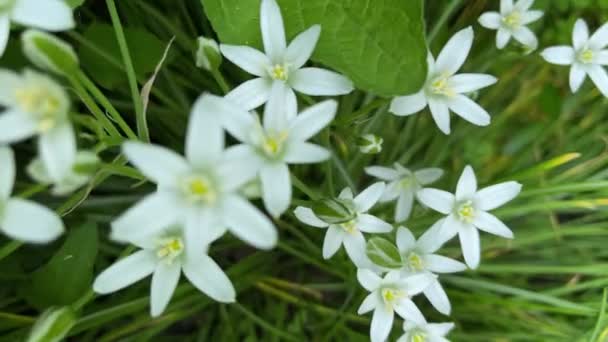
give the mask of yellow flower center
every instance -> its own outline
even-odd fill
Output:
[[[412,335],[411,340],[413,342],[426,342],[427,340],[425,334],[419,332]]]
[[[593,53],[595,52],[590,49],[586,48],[579,52],[578,56],[578,60],[583,63],[588,64],[592,63],[594,59],[595,54]]]
[[[411,252],[407,257],[407,259],[409,267],[412,271],[420,271],[424,269],[424,263],[422,259],[417,253],[413,252]]]
[[[455,93],[449,84],[449,76],[445,75],[441,75],[443,76],[438,77],[432,81],[430,85],[430,89],[431,93],[437,95],[441,95],[451,97],[455,95]]]
[[[288,66],[285,64],[275,64],[270,70],[270,75],[273,79],[278,80],[285,81],[288,79],[289,73]]]
[[[401,187],[406,189],[411,187],[410,186],[413,184],[413,181],[411,177],[406,177],[401,180],[399,184],[400,184]]]
[[[17,104],[24,112],[35,115],[38,121],[38,128],[40,132],[45,132],[53,128],[57,123],[61,107],[61,100],[52,94],[48,88],[37,85],[30,85],[21,88],[17,88],[14,93]]]
[[[386,305],[392,307],[392,304],[396,301],[406,297],[406,293],[403,291],[398,289],[390,288],[385,288],[381,290],[381,295]]]
[[[502,18],[503,23],[507,26],[511,28],[515,28],[520,26],[522,21],[522,17],[521,13],[517,11],[513,11],[508,15]]]
[[[457,212],[458,218],[462,221],[467,223],[471,223],[473,220],[475,216],[475,209],[473,206],[472,201],[469,200],[462,203],[458,206]]]
[[[352,233],[350,234],[357,232],[356,221],[354,220],[350,220],[350,221],[340,224],[341,228],[348,233]]]
[[[278,134],[273,134],[267,135],[264,139],[262,144],[262,148],[265,154],[270,157],[275,157],[283,151],[283,147],[284,143],[287,139],[288,135],[286,132],[282,132]]]
[[[157,258],[162,259],[169,264],[173,263],[174,260],[181,255],[184,249],[184,245],[181,238],[175,237],[170,238],[165,238],[160,241],[160,245],[156,252]]]
[[[212,203],[216,200],[217,194],[210,180],[202,175],[196,175],[188,178],[186,180],[183,184],[183,192],[191,201],[198,202]]]

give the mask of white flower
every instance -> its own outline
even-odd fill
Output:
[[[273,91],[264,111],[263,123],[260,123],[258,118],[230,101],[215,97],[214,103],[216,114],[224,121],[224,125],[229,133],[244,144],[234,146],[229,149],[231,153],[243,168],[259,171],[262,189],[263,199],[266,208],[273,216],[278,217],[288,208],[291,201],[292,189],[288,164],[318,163],[331,157],[329,151],[317,145],[305,142],[316,134],[331,122],[335,115],[337,107],[336,100],[327,100],[310,107],[297,115],[297,102],[294,94],[287,92],[282,87],[273,87]]]
[[[477,181],[473,170],[470,166],[466,166],[458,182],[455,194],[432,188],[423,189],[418,192],[418,199],[425,205],[447,216],[441,229],[441,241],[446,241],[458,234],[466,264],[473,269],[478,268],[480,257],[480,243],[478,229],[492,234],[511,239],[513,235],[512,231],[503,223],[487,211],[497,208],[516,197],[521,190],[522,185],[514,181],[501,183],[477,190]]]
[[[0,147],[0,230],[11,238],[25,242],[40,243],[47,243],[57,238],[65,230],[62,221],[56,213],[36,203],[11,196],[15,180],[15,175],[16,171],[13,151],[7,147]]]
[[[358,281],[367,291],[371,292],[363,301],[358,310],[358,314],[364,314],[373,310],[374,311],[371,324],[370,335],[372,342],[381,342],[385,341],[390,333],[394,319],[394,311],[403,319],[421,324],[426,322],[424,317],[416,305],[410,298],[421,292],[433,280],[433,276],[428,274],[419,274],[401,278],[400,271],[393,271],[386,274],[384,278],[380,278],[377,274],[367,269],[358,269],[357,274]]]
[[[454,323],[424,323],[420,324],[410,321],[405,321],[403,325],[404,333],[396,342],[448,342],[450,341],[444,337],[454,328]]]
[[[48,31],[62,31],[72,29],[75,25],[72,14],[72,10],[66,2],[62,0],[0,0],[0,56],[4,53],[10,34],[10,30],[11,22]]]
[[[39,153],[51,179],[58,182],[66,176],[74,162],[76,155],[76,138],[68,116],[70,104],[68,95],[62,87],[50,78],[45,75],[29,70],[20,75],[8,70],[0,70],[0,105],[7,108],[0,116],[0,144],[9,144],[19,142],[35,135],[39,136],[38,143]]]
[[[513,0],[500,0],[500,12],[487,12],[482,14],[479,19],[479,23],[485,28],[497,30],[496,41],[496,46],[500,49],[504,48],[512,37],[519,42],[533,50],[537,49],[538,41],[535,35],[526,25],[527,25],[539,19],[543,16],[543,12],[539,10],[529,10],[535,0],[518,0],[514,5]]]
[[[456,74],[465,61],[472,46],[474,34],[472,28],[468,27],[456,33],[446,44],[435,62],[430,51],[427,58],[428,66],[427,80],[422,90],[413,95],[397,97],[392,100],[389,111],[399,116],[411,115],[422,110],[428,105],[435,123],[444,134],[450,134],[450,120],[449,111],[452,111],[464,119],[476,125],[485,126],[489,124],[491,119],[488,113],[476,103],[463,94],[469,93],[496,83],[497,79],[491,75],[470,73]]]
[[[366,154],[379,154],[382,150],[383,138],[372,134],[366,134],[361,136],[357,139],[357,144],[361,153]]]
[[[441,247],[439,235],[443,222],[441,219],[428,230],[416,241],[411,231],[404,227],[399,227],[397,233],[396,244],[405,263],[402,273],[406,275],[419,274],[450,273],[460,272],[466,270],[466,265],[458,261],[434,253]],[[434,307],[440,312],[446,315],[450,315],[451,307],[448,297],[436,276],[433,281],[423,290],[424,294]]]
[[[599,28],[593,35],[589,36],[589,30],[586,23],[583,19],[578,19],[575,24],[572,38],[573,46],[556,46],[545,49],[541,54],[546,61],[553,64],[564,65],[571,65],[569,80],[569,84],[572,92],[577,92],[588,74],[593,82],[604,96],[608,97],[608,75],[606,71],[602,66],[608,64],[608,29],[608,22]]]
[[[230,92],[226,97],[248,110],[256,108],[267,101],[272,87],[277,83],[287,86],[289,92],[293,93],[293,90],[309,95],[327,96],[347,94],[353,90],[353,85],[351,81],[338,73],[314,67],[302,68],[313,52],[320,35],[321,29],[320,25],[314,25],[294,38],[287,47],[281,11],[275,0],[262,0],[260,16],[261,30],[265,54],[248,46],[236,46],[221,44],[220,49],[225,57],[249,73],[258,77],[242,84]]]
[[[235,191],[256,175],[247,168],[235,167],[230,161],[230,156],[224,153],[224,133],[215,115],[213,95],[202,95],[194,105],[190,118],[186,140],[185,158],[164,147],[136,142],[128,142],[123,145],[123,152],[132,164],[138,168],[148,179],[158,185],[157,193],[150,194],[112,223],[114,239],[126,241],[132,240],[137,236],[149,235],[168,226],[178,223],[184,224],[186,243],[201,246],[206,245],[223,235],[227,228],[237,237],[258,248],[267,249],[274,247],[277,240],[277,231],[268,218]]]
[[[354,198],[352,192],[349,188],[344,189],[339,196],[339,202],[349,213],[348,221],[339,223],[331,222],[325,222],[314,213],[312,209],[300,206],[295,209],[294,214],[301,222],[314,227],[323,228],[328,228],[325,237],[323,247],[323,255],[324,259],[328,259],[333,256],[342,245],[344,245],[346,252],[355,265],[359,267],[368,267],[371,265],[366,255],[366,242],[362,232],[371,233],[383,233],[390,232],[393,228],[391,225],[376,217],[367,213],[378,201],[384,190],[386,184],[379,182],[370,186]]]
[[[396,162],[393,168],[378,166],[371,166],[365,168],[366,173],[377,178],[388,182],[385,192],[380,200],[382,202],[388,202],[397,199],[394,218],[397,223],[408,219],[411,213],[416,193],[424,186],[432,183],[436,181],[443,175],[443,171],[438,168],[429,168],[423,169],[413,172]]]
[[[27,170],[29,176],[41,184],[52,184],[53,188],[51,191],[53,195],[62,196],[72,192],[84,185],[90,180],[97,168],[100,161],[98,157],[94,152],[88,151],[79,151],[76,156],[73,164],[65,175],[63,179],[55,180],[51,178],[45,165],[40,158],[36,158],[28,165]]]
[[[138,246],[140,250],[118,261],[98,275],[93,284],[94,291],[101,294],[108,294],[124,288],[152,274],[150,308],[151,315],[155,317],[160,315],[166,308],[178,283],[182,270],[188,280],[198,289],[216,301],[228,303],[235,301],[235,290],[230,280],[222,270],[206,253],[206,247],[191,249],[188,244],[182,230],[179,226],[171,226],[148,236],[141,236],[128,242]]]

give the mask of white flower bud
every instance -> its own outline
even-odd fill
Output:
[[[76,317],[75,314],[71,308],[66,306],[67,307],[51,308],[45,311],[38,319],[32,329],[27,341],[30,342],[57,342],[62,341],[70,330],[74,325],[76,321]]]
[[[203,68],[209,71],[218,69],[222,61],[222,57],[217,43],[215,40],[207,38],[202,36],[197,39],[198,48],[196,54],[196,67]]]
[[[368,154],[376,154],[381,152],[382,150],[383,138],[377,136],[373,134],[367,134],[358,138],[357,143],[361,153]]]
[[[43,70],[53,72],[62,75],[69,75],[75,72],[79,66],[79,60],[72,46],[60,39],[48,33],[36,30],[30,29],[21,35],[23,52],[32,63]]]

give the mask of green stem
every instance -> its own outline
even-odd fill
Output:
[[[89,110],[101,124],[112,138],[119,138],[122,136],[119,132],[109,119],[105,115],[97,105],[93,99],[88,93],[78,78],[74,77],[68,77],[68,78],[77,94],[85,105]]]
[[[23,242],[17,241],[10,241],[0,248],[0,260],[4,260],[3,259],[11,254],[23,245]]]
[[[230,91],[230,87],[226,81],[221,73],[216,69],[210,71],[210,72],[222,90],[224,94],[226,94]]]
[[[427,40],[428,44],[430,45],[438,33],[441,28],[449,18],[452,13],[457,7],[460,4],[461,0],[452,0],[444,10],[440,17],[433,27],[428,35]]]

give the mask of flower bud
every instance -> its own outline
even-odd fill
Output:
[[[58,307],[50,308],[43,313],[38,319],[33,327],[27,340],[27,342],[58,342],[64,340],[67,334],[74,325],[76,321],[76,316],[74,312],[71,308],[66,306],[67,307]]]
[[[368,154],[376,154],[382,152],[382,147],[383,139],[373,134],[365,134],[367,135],[360,136],[357,140],[357,145],[359,148],[361,153]]]
[[[79,67],[79,60],[72,46],[60,39],[48,33],[32,29],[29,29],[21,35],[23,51],[27,58],[35,65],[43,70],[53,72],[62,75],[69,75],[74,73]]]
[[[222,61],[222,57],[217,43],[215,40],[207,38],[202,36],[197,39],[198,48],[196,54],[196,67],[203,68],[209,71],[218,69]]]
[[[52,194],[58,196],[69,194],[87,183],[99,167],[100,160],[95,153],[88,151],[79,151],[76,155],[74,164],[69,173],[59,180],[55,180],[51,178],[46,167],[40,158],[34,159],[28,166],[26,170],[29,176],[37,182],[41,184],[53,184]]]

